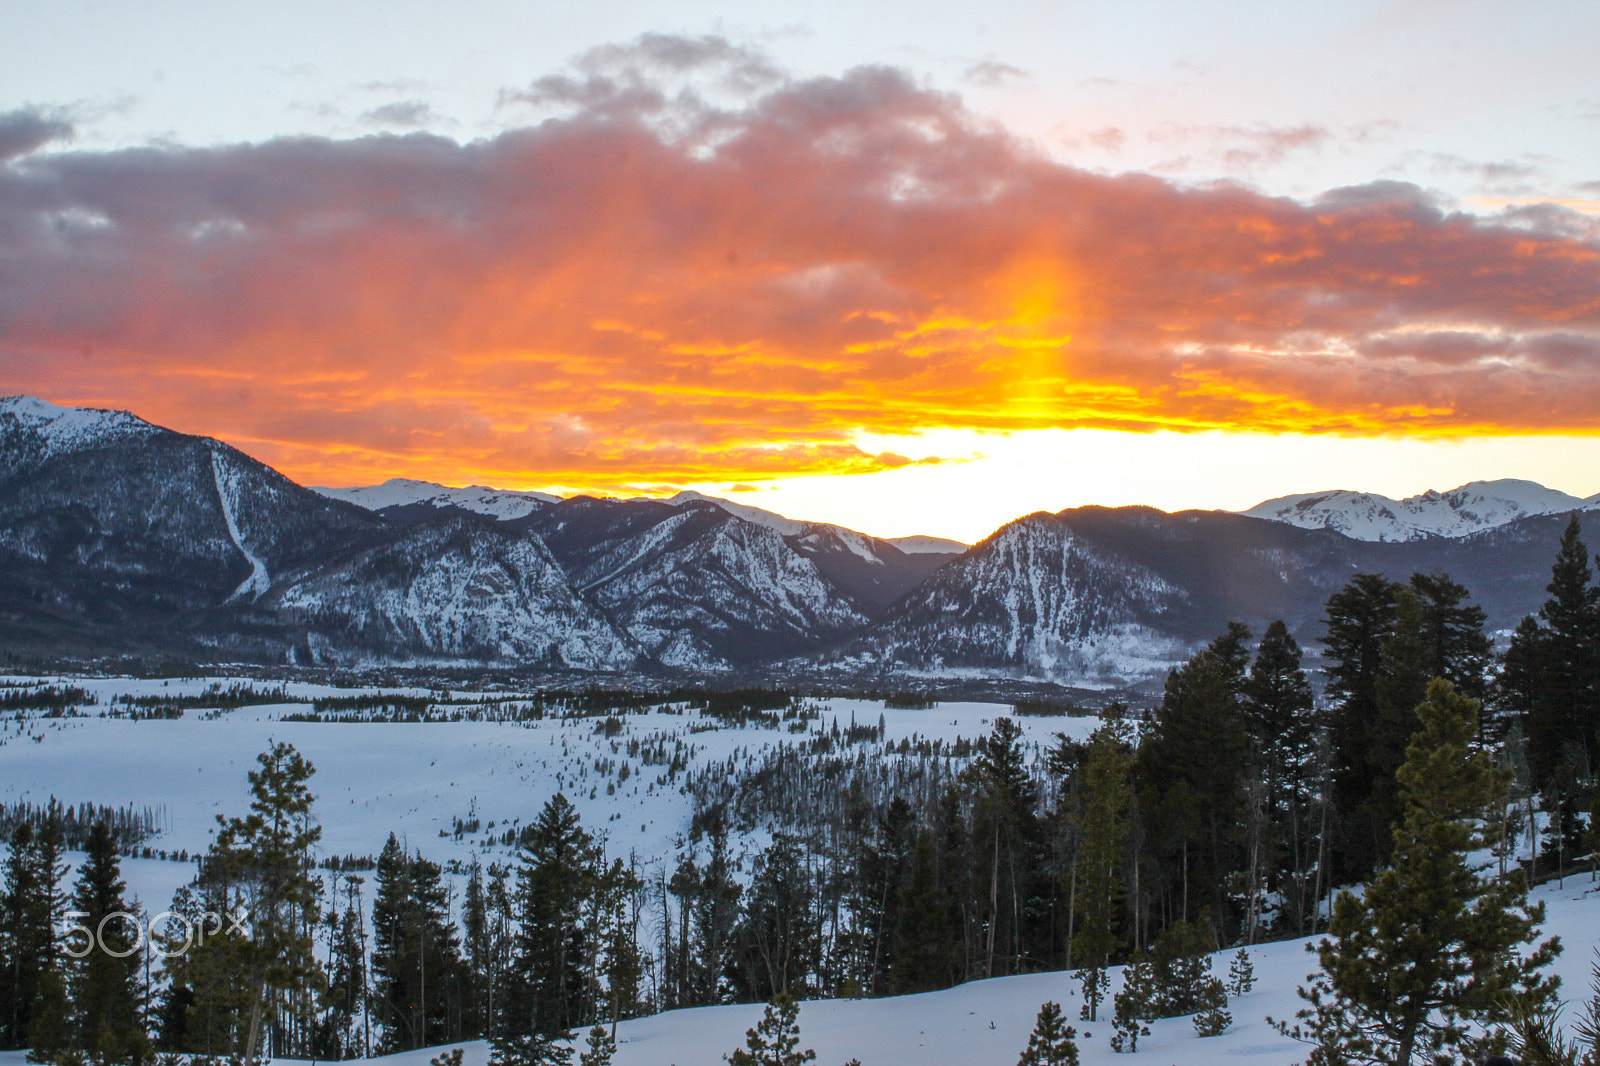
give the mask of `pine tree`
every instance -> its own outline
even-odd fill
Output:
[[[1587,549],[1580,538],[1581,526],[1575,512],[1563,534],[1547,590],[1551,596],[1540,609],[1538,622],[1520,627],[1507,654],[1508,671],[1515,661],[1523,676],[1515,680],[1521,683],[1531,766],[1536,784],[1542,789],[1563,761],[1566,743],[1575,742],[1584,747],[1591,766],[1600,761],[1596,738],[1600,727],[1600,587],[1595,586]]]
[[[4,870],[3,892],[0,896],[0,940],[7,965],[0,977],[0,1049],[29,1048],[34,1015],[48,980],[59,980],[60,948],[54,936],[62,913],[62,901],[55,887],[63,871],[60,861],[57,822],[53,814],[37,834],[27,821],[19,822],[12,835]]]
[[[1198,1036],[1203,1038],[1222,1035],[1232,1024],[1232,1015],[1227,1009],[1227,994],[1224,984],[1216,977],[1207,977],[1201,985],[1199,999],[1199,1010],[1193,1015],[1193,1024]]]
[[[557,794],[542,808],[519,871],[516,903],[519,929],[515,941],[516,955],[502,1013],[502,1031],[509,1035],[538,1034],[555,1037],[570,1032],[588,1018],[593,996],[584,969],[594,950],[595,931],[588,922],[589,902],[597,886],[596,849],[592,836],[581,827],[578,813],[563,794]]]
[[[106,1061],[142,1058],[148,1042],[137,1015],[143,998],[140,979],[141,960],[137,940],[139,918],[123,897],[126,887],[121,878],[116,845],[108,826],[103,820],[92,827],[73,899],[74,917],[81,926],[95,934],[87,952],[70,966],[69,983],[77,1045]]]
[[[1376,574],[1358,574],[1326,604],[1326,632],[1323,643],[1328,683],[1326,694],[1331,702],[1332,783],[1331,796],[1342,830],[1333,858],[1337,878],[1346,881],[1361,881],[1376,865],[1387,844],[1387,825],[1379,825],[1373,807],[1373,790],[1392,791],[1394,765],[1384,765],[1399,749],[1384,732],[1379,690],[1384,671],[1385,649],[1396,624],[1398,585]]]
[[[1154,1017],[1152,1006],[1158,995],[1154,975],[1154,969],[1147,956],[1140,952],[1123,969],[1123,986],[1113,999],[1113,1020],[1114,1034],[1109,1042],[1112,1050],[1119,1053],[1136,1053],[1138,1037],[1150,1035],[1150,1029],[1142,1023]]]
[[[1250,854],[1250,903],[1246,934],[1256,933],[1262,897],[1273,892],[1279,897],[1297,934],[1310,904],[1307,881],[1312,862],[1314,830],[1310,817],[1315,795],[1312,778],[1320,720],[1314,709],[1312,691],[1302,666],[1302,651],[1282,621],[1273,621],[1265,631],[1245,686],[1242,706],[1259,784],[1259,810],[1251,822]]]
[[[1123,894],[1122,868],[1128,835],[1132,758],[1127,749],[1125,727],[1104,726],[1091,735],[1080,778],[1075,820],[1079,843],[1074,873],[1073,914],[1075,927],[1069,947],[1070,958],[1079,968],[1085,996],[1085,1020],[1097,1021],[1097,1009],[1106,983],[1105,968],[1122,941],[1117,929]]]
[[[1075,1039],[1077,1035],[1075,1028],[1063,1024],[1063,1016],[1059,1003],[1048,1001],[1041,1005],[1027,1046],[1019,1059],[1018,1066],[1079,1066],[1079,1054]]]
[[[278,743],[257,757],[258,768],[248,774],[252,797],[250,813],[242,818],[218,818],[220,829],[207,860],[215,876],[243,892],[248,902],[250,937],[234,945],[241,971],[237,976],[251,992],[250,1016],[244,1052],[250,1062],[263,1052],[269,1055],[302,1055],[303,1046],[264,1048],[259,1038],[270,995],[281,1014],[268,1029],[273,1034],[312,1033],[313,995],[320,992],[324,975],[313,953],[312,929],[319,910],[319,884],[309,873],[313,868],[312,851],[322,834],[311,813],[313,798],[307,783],[316,771],[290,744]]]
[[[1141,808],[1156,813],[1153,847],[1159,855],[1166,890],[1177,918],[1189,917],[1207,908],[1220,915],[1231,913],[1227,874],[1242,865],[1242,826],[1246,823],[1243,784],[1249,749],[1241,698],[1246,683],[1243,646],[1250,633],[1241,625],[1231,622],[1227,631],[1169,676],[1155,722],[1140,745],[1137,761]]]
[[[1447,681],[1434,680],[1417,712],[1422,724],[1397,775],[1406,816],[1394,835],[1393,865],[1374,876],[1363,899],[1343,892],[1336,903],[1329,934],[1316,948],[1323,973],[1301,995],[1311,1005],[1297,1014],[1300,1025],[1279,1024],[1284,1033],[1315,1043],[1311,1066],[1348,1062],[1378,1062],[1400,1066],[1441,1054],[1460,1054],[1466,1047],[1471,1025],[1491,1018],[1512,995],[1532,1006],[1549,1002],[1557,982],[1538,973],[1560,949],[1553,939],[1527,951],[1543,918],[1542,906],[1529,907],[1520,874],[1496,881],[1468,863],[1467,855],[1497,843],[1500,821],[1481,817],[1498,802],[1508,777],[1472,746],[1478,719],[1477,702],[1458,695]]]
[[[1253,989],[1255,982],[1254,968],[1248,951],[1241,947],[1230,962],[1228,993],[1234,996],[1246,995]]]
[[[573,1052],[571,1048],[561,1046],[550,1037],[542,1034],[523,1033],[514,1035],[504,1034],[491,1039],[490,1066],[565,1066],[570,1063]]]
[[[756,1027],[747,1030],[746,1047],[723,1056],[730,1066],[801,1066],[816,1059],[814,1050],[799,1050],[800,1034],[798,1019],[799,1003],[787,993],[780,993],[768,1001],[761,1020]]]
[[[36,996],[32,1004],[32,1013],[26,1040],[28,1048],[27,1061],[39,1064],[57,1063],[65,1056],[71,1044],[70,1004],[65,983],[57,966],[52,966],[41,973]]]
[[[935,870],[935,844],[932,831],[924,829],[916,835],[912,850],[908,880],[899,893],[896,939],[897,949],[889,984],[895,994],[909,994],[945,988],[952,983],[953,955],[947,896]]]
[[[588,1033],[587,1044],[579,1059],[579,1066],[609,1066],[616,1049],[616,1042],[605,1027],[596,1024]]]
[[[806,991],[807,979],[817,963],[820,935],[814,912],[815,895],[812,880],[796,839],[780,832],[759,858],[752,879],[746,917],[736,933],[739,948],[733,964],[752,1001],[761,1001],[783,993],[798,994]]]

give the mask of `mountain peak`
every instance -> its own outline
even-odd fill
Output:
[[[1459,537],[1528,516],[1565,512],[1586,507],[1585,500],[1528,480],[1509,478],[1470,482],[1444,492],[1433,489],[1399,500],[1373,493],[1338,489],[1269,499],[1241,513],[1310,529],[1325,528],[1360,541],[1400,542],[1439,537]]]

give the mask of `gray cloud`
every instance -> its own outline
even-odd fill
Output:
[[[0,114],[0,164],[28,154],[54,141],[71,139],[74,134],[74,124],[52,112],[33,108],[23,108]]]

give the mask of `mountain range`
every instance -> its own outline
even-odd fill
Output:
[[[1524,481],[1480,482],[1398,501],[1345,491],[1269,500],[1243,513],[1088,507],[1023,515],[974,546],[928,537],[887,539],[688,492],[666,499],[575,498],[398,480],[358,489],[305,488],[223,442],[160,428],[127,413],[58,407],[29,397],[0,399],[0,646],[14,655],[84,657],[132,654],[296,664],[480,663],[547,671],[866,678],[975,677],[1047,681],[1076,687],[1121,687],[1156,678],[1234,618],[1257,629],[1281,617],[1304,642],[1316,640],[1324,601],[1355,573],[1447,572],[1471,590],[1499,630],[1539,605],[1566,513],[1580,511],[1590,544],[1600,532],[1600,498],[1579,499]]]

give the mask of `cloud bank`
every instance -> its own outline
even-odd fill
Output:
[[[427,133],[101,152],[40,150],[71,131],[29,110],[0,116],[0,390],[120,406],[188,430],[223,435],[303,479],[348,483],[396,473],[529,484],[617,485],[881,470],[909,459],[857,449],[851,435],[942,428],[1236,429],[1354,434],[1592,433],[1600,422],[1600,233],[1594,220],[1549,204],[1515,207],[1489,219],[1447,210],[1413,185],[1378,182],[1299,203],[1228,184],[1192,188],[1143,174],[1104,175],[1056,163],[899,70],[869,66],[836,77],[796,79],[722,40],[654,37],[589,53],[570,70],[504,96],[504,107],[530,108],[528,126],[465,145]],[[1273,152],[1315,142],[1317,131],[1294,131],[1299,140],[1255,146]]]

